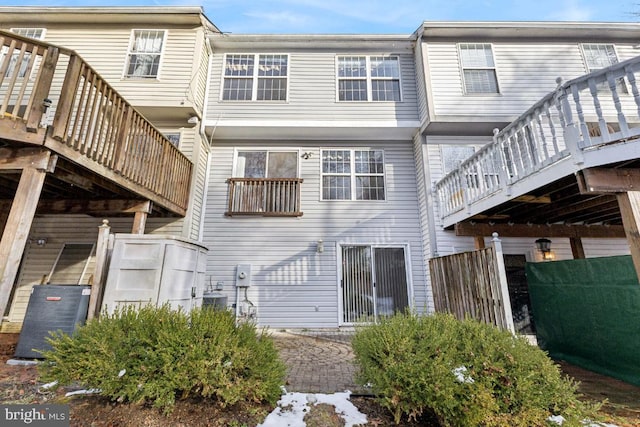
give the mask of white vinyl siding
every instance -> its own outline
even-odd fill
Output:
[[[356,144],[352,141],[283,141],[278,148],[285,151],[294,149],[310,154],[309,159],[299,158],[300,178],[304,179],[301,195],[301,204],[304,215],[298,218],[250,217],[224,217],[228,194],[226,180],[231,176],[236,152],[249,150],[260,145],[259,141],[229,141],[219,140],[214,144],[207,202],[204,243],[209,248],[207,274],[213,283],[223,282],[223,291],[231,304],[236,301],[235,274],[237,264],[252,264],[252,281],[247,293],[248,297],[256,306],[259,324],[274,327],[337,327],[339,296],[337,245],[372,245],[407,246],[408,274],[415,298],[411,305],[420,313],[426,307],[426,293],[416,189],[415,168],[411,141],[387,141],[383,143],[364,143]],[[369,204],[364,210],[360,201],[345,201],[338,203],[321,203],[320,152],[325,144],[348,146],[353,149],[384,151],[386,164],[386,182],[389,189],[386,202]],[[317,240],[323,240],[324,252],[317,253]],[[274,141],[261,141],[261,145],[271,145]]]
[[[199,99],[198,92],[203,91],[196,85],[207,80],[194,78],[199,69],[203,67],[202,59],[205,49],[204,42],[198,43],[196,37],[204,37],[200,30],[185,28],[169,28],[163,46],[160,74],[161,79],[149,78],[144,79],[132,78],[123,78],[133,29],[119,26],[100,26],[96,24],[95,28],[64,26],[47,28],[45,41],[74,50],[104,78],[129,102],[134,106],[171,107],[179,107]],[[64,69],[59,76],[61,85],[64,76]]]
[[[159,75],[159,70],[162,56],[163,46],[165,44],[166,30],[133,30],[132,32],[130,45],[128,50],[126,66],[125,67],[124,76],[128,78],[157,78]]]
[[[392,56],[337,56],[338,101],[392,101],[397,102],[401,101],[400,67],[398,57]]]
[[[461,87],[462,71],[457,59],[457,45],[453,42],[429,42],[422,46],[426,56],[426,72],[431,83],[430,90],[433,108],[430,115],[439,119],[446,117],[473,117],[475,121],[511,121],[557,87],[556,78],[561,77],[565,81],[581,76],[589,72],[586,66],[579,44],[567,42],[548,43],[506,41],[491,43],[495,62],[499,66],[500,96],[493,94],[466,96]],[[630,44],[615,46],[621,62],[636,55]]]
[[[459,53],[463,76],[464,90],[466,94],[476,94],[499,93],[495,62],[493,56],[492,48],[490,44],[482,44],[464,43],[459,45]]]
[[[221,53],[214,54],[212,67],[212,81],[207,111],[207,120],[222,125],[227,121],[255,121],[261,123],[292,121],[299,123],[305,121],[350,122],[370,123],[376,125],[382,122],[393,123],[395,127],[399,121],[418,121],[416,86],[415,81],[415,65],[412,54],[398,55],[401,73],[402,103],[387,102],[336,102],[337,91],[336,72],[336,56],[334,52],[291,52],[288,61],[296,67],[290,67],[288,78],[288,102],[236,102],[222,101],[222,86],[220,82],[223,77],[225,55]]]
[[[271,54],[226,54],[225,61],[222,95],[222,100],[229,101],[287,101],[288,71],[288,55],[281,54],[277,55]]]

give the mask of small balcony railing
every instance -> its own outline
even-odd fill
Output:
[[[229,200],[228,209],[225,215],[230,216],[252,215],[257,216],[275,216],[298,217],[303,214],[300,210],[300,190],[303,179],[295,178],[231,178],[227,180]]]
[[[470,214],[470,207],[498,193],[511,194],[510,187],[546,168],[572,157],[576,169],[583,163],[583,158],[586,153],[615,142],[626,141],[640,137],[640,90],[636,80],[640,72],[640,56],[564,83],[558,78],[558,88],[544,97],[501,131],[495,130],[493,141],[482,148],[434,185],[441,218],[446,219],[465,209]]]

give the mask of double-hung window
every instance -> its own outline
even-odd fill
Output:
[[[382,150],[353,150],[331,149],[322,151],[322,200],[385,200],[384,154]]]
[[[485,43],[466,43],[458,45],[463,78],[464,94],[484,94],[499,93],[496,69],[491,44]]]
[[[159,67],[166,36],[166,30],[133,30],[127,57],[127,62],[125,68],[124,76],[128,78],[157,78],[159,73]]]
[[[18,35],[38,40],[44,40],[45,28],[13,28],[9,30]],[[23,78],[25,77],[29,63],[31,59],[31,53],[25,52],[19,67],[18,77]],[[5,74],[6,77],[12,76],[16,68],[20,54],[18,50],[13,51],[10,63]],[[6,47],[3,47],[3,58],[8,50]]]
[[[397,102],[401,101],[400,66],[398,57],[392,56],[337,56],[338,101],[392,101]]]
[[[224,71],[224,78],[222,92],[222,100],[241,101],[287,101],[288,73],[288,54],[227,54],[225,58]]]
[[[582,44],[582,49],[588,73],[590,73],[600,69],[608,67],[619,62],[613,44]],[[619,78],[616,83],[617,88],[620,93],[628,93],[625,83],[623,78]],[[598,87],[601,90],[608,90],[609,86],[607,82]]]

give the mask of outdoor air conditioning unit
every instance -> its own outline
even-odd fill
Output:
[[[59,331],[71,335],[77,326],[85,323],[87,316],[91,287],[84,285],[38,285],[33,287],[16,350],[15,357],[22,358],[42,358],[41,351],[50,350],[51,346],[47,343],[46,338],[50,336],[49,331]]]

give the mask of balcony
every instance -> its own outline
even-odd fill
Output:
[[[304,215],[300,210],[300,189],[304,179],[294,178],[231,178],[227,180],[228,186],[228,208],[225,216],[253,216],[276,217],[298,217]]]
[[[604,195],[595,198],[576,183],[576,173],[595,167],[624,168],[635,167],[640,155],[640,95],[636,79],[640,70],[640,56],[626,61],[564,83],[559,78],[557,89],[543,98],[503,130],[494,132],[493,142],[485,146],[436,183],[434,190],[442,225],[447,228],[466,220],[479,221],[538,224],[557,222],[620,224],[620,213],[616,206],[608,211],[612,195]],[[566,201],[566,206],[562,208],[553,203],[562,200]]]
[[[57,167],[49,174],[54,178],[46,182],[42,197],[73,200],[98,198],[105,199],[147,200],[164,215],[184,216],[187,210],[192,169],[192,163],[166,138],[99,75],[95,70],[73,51],[5,32],[0,32],[0,144],[5,148],[2,157],[17,156],[23,149],[44,148],[57,158]],[[9,190],[18,180],[5,173],[0,182]],[[5,191],[0,196],[11,197],[12,191]]]

